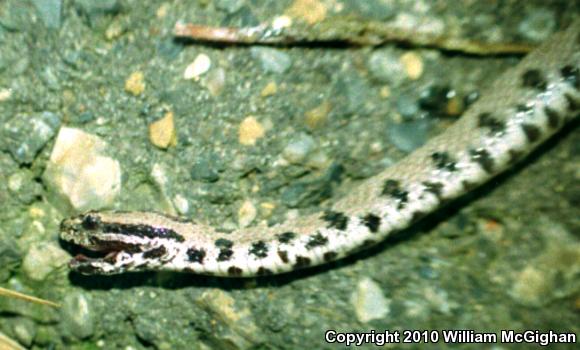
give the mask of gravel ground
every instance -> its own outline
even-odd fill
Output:
[[[514,170],[377,247],[330,265],[270,278],[232,280],[173,273],[141,273],[107,277],[83,276],[69,272],[66,263],[75,250],[58,241],[58,223],[65,217],[92,208],[159,211],[189,217],[228,230],[261,222],[276,223],[293,214],[315,212],[385,167],[391,165],[453,123],[469,102],[501,71],[517,63],[519,56],[476,56],[411,45],[356,46],[338,42],[280,46],[202,44],[173,39],[172,28],[177,20],[213,25],[252,26],[279,17],[300,25],[334,24],[356,17],[358,21],[426,21],[433,30],[490,42],[538,43],[579,11],[573,2],[515,1],[506,1],[494,6],[461,1],[450,7],[446,1],[202,0],[190,1],[82,0],[5,0],[0,3],[0,286],[60,302],[59,310],[0,297],[0,331],[25,347],[37,349],[285,349],[343,347],[324,342],[325,331],[352,332],[463,329],[494,333],[504,329],[579,332],[580,272],[578,165],[580,137],[576,123]],[[436,348],[471,348],[439,341]],[[499,343],[494,349],[525,347]]]

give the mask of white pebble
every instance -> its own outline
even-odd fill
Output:
[[[23,270],[30,279],[37,281],[42,281],[50,274],[57,269],[65,266],[70,257],[64,250],[54,243],[42,242],[31,246],[23,260],[22,266]]]
[[[211,66],[211,59],[205,54],[199,54],[192,63],[187,66],[184,72],[183,78],[187,80],[192,80],[190,79],[198,80],[200,76],[207,72]]]
[[[174,196],[173,203],[176,209],[179,213],[179,214],[184,215],[188,213],[189,211],[189,203],[187,199],[183,196],[180,194],[178,194]]]
[[[251,201],[247,200],[241,206],[238,211],[238,225],[241,227],[248,227],[255,219],[257,215],[257,210],[253,203]]]
[[[365,323],[375,319],[383,318],[390,312],[390,301],[384,296],[380,286],[369,278],[363,278],[357,285],[356,289],[351,296],[351,302],[354,306],[358,320]]]
[[[84,211],[92,209],[99,209],[111,206],[121,191],[121,169],[118,161],[103,154],[107,146],[103,140],[96,136],[74,128],[62,127],[59,132],[44,174],[43,179],[50,191],[51,195],[57,196],[51,200],[57,204],[66,203],[77,211]]]

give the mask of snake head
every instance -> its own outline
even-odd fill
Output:
[[[88,275],[97,274],[115,274],[128,271],[145,270],[161,265],[169,256],[167,245],[168,241],[175,232],[169,232],[166,228],[136,223],[132,216],[121,213],[109,212],[88,212],[78,216],[62,220],[60,227],[60,235],[61,239],[92,252],[87,255],[79,254],[70,261],[69,265],[72,270]]]

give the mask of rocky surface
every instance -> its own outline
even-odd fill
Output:
[[[465,100],[488,85],[496,74],[517,62],[517,57],[478,57],[429,48],[386,44],[378,48],[332,43],[274,47],[211,45],[174,40],[171,29],[177,20],[215,25],[250,26],[275,18],[284,25],[315,25],[329,20],[337,28],[351,28],[342,21],[351,17],[372,21],[424,22],[433,30],[498,42],[515,40],[540,41],[574,13],[573,5],[551,6],[544,1],[514,2],[488,3],[429,1],[364,1],[282,0],[157,1],[144,6],[141,1],[95,0],[4,0],[0,6],[0,286],[60,302],[59,310],[0,297],[0,333],[32,349],[286,349],[330,347],[324,341],[325,330],[352,331],[423,329],[469,329],[494,332],[501,329],[579,331],[578,238],[578,128],[573,126],[517,169],[382,245],[331,265],[270,278],[229,280],[175,273],[149,273],[90,278],[68,272],[65,255],[78,253],[58,240],[58,224],[64,217],[86,209],[152,210],[182,215],[226,229],[269,222],[317,210],[400,158],[452,123]],[[440,342],[438,348],[458,347]]]

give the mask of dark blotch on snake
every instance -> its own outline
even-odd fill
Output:
[[[278,255],[282,261],[282,262],[287,263],[289,262],[288,255],[287,251],[279,250],[277,251]]]
[[[311,263],[311,259],[307,257],[299,256],[296,257],[296,262],[294,265],[295,268],[300,268],[309,266]]]
[[[494,161],[490,153],[486,150],[482,148],[477,149],[473,149],[469,151],[469,153],[471,160],[479,164],[483,170],[489,174],[493,172],[494,165]]]
[[[328,238],[323,236],[320,232],[317,232],[317,233],[310,236],[308,241],[306,244],[306,248],[310,250],[311,249],[319,246],[323,246],[327,244],[328,242]]]
[[[477,187],[477,184],[466,180],[464,180],[461,182],[463,189],[464,187],[465,191],[470,191]]]
[[[398,201],[398,209],[402,209],[406,205],[408,201],[408,196],[409,192],[402,189],[399,180],[389,179],[384,182],[383,187],[381,194],[390,196]]]
[[[216,247],[221,248],[232,248],[233,246],[233,242],[227,239],[221,238],[219,240],[218,238],[215,242]]]
[[[569,84],[576,89],[580,89],[580,78],[579,69],[570,65],[565,65],[560,71],[562,76],[568,84]]]
[[[368,214],[362,218],[364,225],[368,228],[370,232],[374,233],[378,232],[378,230],[380,226],[381,220],[378,216],[371,213]]]
[[[375,240],[367,239],[368,240],[364,240],[360,246],[360,249],[365,249],[375,245],[377,242]]]
[[[451,172],[453,172],[457,170],[456,165],[456,163],[452,158],[447,152],[435,152],[431,154],[432,161],[433,160],[435,164],[435,165],[438,169],[447,170]]]
[[[263,258],[267,256],[268,248],[265,242],[261,240],[260,241],[254,242],[251,246],[249,250],[249,254],[251,254],[259,258]]]
[[[540,91],[544,91],[547,87],[547,83],[540,70],[536,69],[528,69],[522,76],[522,83],[523,87],[532,88],[536,89]]]
[[[518,161],[523,157],[524,153],[524,152],[517,150],[513,150],[513,149],[508,151],[510,158],[509,162],[512,163],[514,163]]]
[[[216,247],[220,248],[220,252],[217,259],[219,261],[227,261],[231,259],[233,255],[233,250],[231,249],[233,246],[233,242],[229,240],[222,238],[215,240],[215,243]]]
[[[205,249],[201,249],[189,248],[186,252],[189,261],[192,262],[196,262],[202,264],[204,259],[206,255]]]
[[[411,222],[415,222],[419,220],[425,216],[426,214],[424,212],[420,211],[417,211],[413,213],[411,218]]]
[[[323,213],[322,218],[324,221],[328,222],[328,224],[327,228],[335,228],[339,230],[344,230],[347,228],[348,222],[348,217],[346,216],[342,213],[329,210],[328,210]]]
[[[522,113],[530,113],[528,112],[532,111],[533,107],[523,104],[519,104],[517,105],[516,106],[516,111]]]
[[[526,123],[524,123],[520,125],[528,141],[531,143],[538,141],[541,135],[541,129],[538,127],[532,124]]]
[[[558,127],[560,122],[561,117],[558,111],[547,106],[545,106],[544,109],[544,113],[546,114],[548,121],[548,125],[553,129]]]
[[[440,200],[442,199],[442,191],[444,186],[442,183],[438,182],[431,182],[427,181],[422,183],[425,187],[426,191],[433,194],[434,195]]]
[[[481,128],[485,128],[489,129],[492,133],[497,133],[501,132],[505,130],[505,123],[493,117],[491,113],[485,112],[486,113],[481,113],[478,117],[478,126]]]
[[[262,276],[273,275],[273,272],[271,270],[264,267],[259,267],[256,273],[257,273],[258,276]]]
[[[568,106],[568,111],[569,109],[572,113],[573,112],[577,111],[580,107],[580,101],[574,99],[574,97],[568,93],[565,93],[564,96],[567,102]]]
[[[277,237],[280,243],[288,243],[292,240],[297,236],[297,234],[293,232],[283,232],[285,233],[278,234]]]
[[[334,260],[336,259],[338,255],[336,252],[332,251],[329,251],[323,254],[323,259],[325,262],[329,262]]]
[[[242,276],[243,272],[243,270],[238,267],[234,266],[230,266],[227,271],[228,275],[236,277]]]

